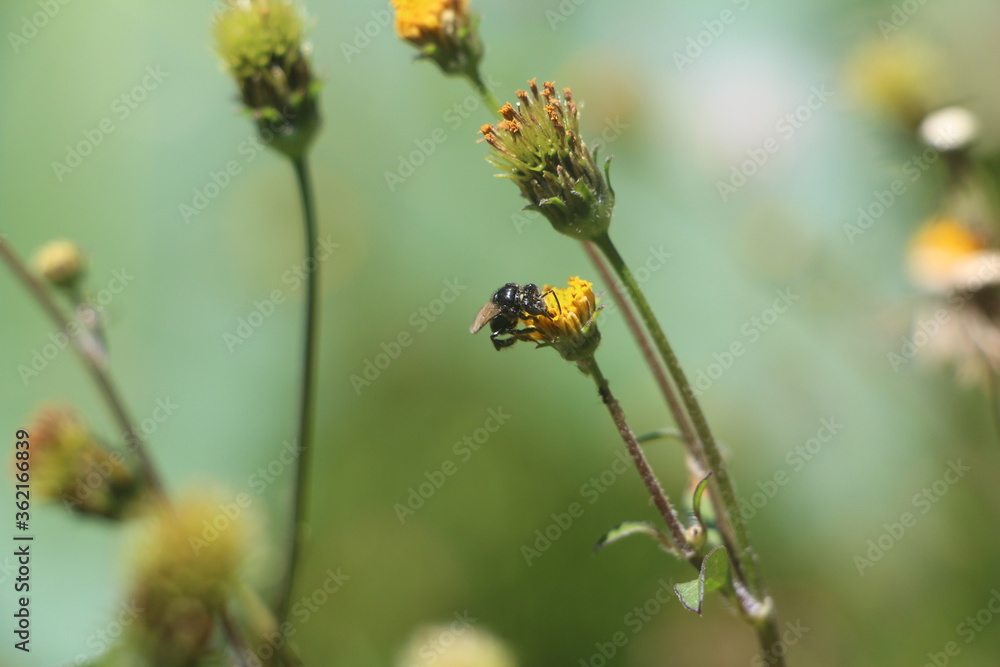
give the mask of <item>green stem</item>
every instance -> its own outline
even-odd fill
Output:
[[[766,606],[769,612],[758,632],[762,641],[766,638],[761,633],[773,634],[776,630],[776,616],[773,611],[773,604],[768,605],[768,595],[757,557],[750,543],[743,519],[739,512],[736,495],[718,447],[695,395],[666,337],[642,291],[609,236],[605,233],[594,241],[621,280],[632,301],[636,307],[667,369],[680,392],[683,403],[697,431],[702,460],[714,474],[710,483],[712,490],[711,498],[716,510],[719,527],[734,567],[734,575],[744,581],[754,597]]]
[[[307,514],[309,470],[313,425],[317,327],[317,289],[319,269],[316,258],[317,230],[314,202],[309,167],[305,155],[292,158],[303,212],[306,263],[313,259],[312,268],[307,272],[304,320],[304,338],[299,393],[299,408],[296,444],[298,448],[293,484],[293,498],[291,514],[291,535],[282,583],[279,589],[276,616],[280,623],[287,619],[296,572],[307,533]]]
[[[493,118],[495,114],[501,107],[499,100],[485,84],[482,79],[478,69],[467,73],[467,77],[473,86],[476,92],[484,103],[491,108],[490,117]]]
[[[694,564],[696,568],[700,566],[700,559],[687,540],[684,528],[629,426],[623,411],[610,389],[608,381],[601,371],[595,359],[592,357],[588,360],[579,362],[580,369],[592,377],[619,433],[654,503],[669,529],[673,538],[674,545],[678,553]]]
[[[611,274],[606,261],[591,241],[583,242],[584,250],[597,269],[619,307],[629,329],[632,333],[642,354],[648,365],[673,417],[689,455],[703,468],[705,463],[697,445],[697,438],[687,414],[682,408],[675,390],[667,377],[662,364],[657,357],[646,332],[638,320],[631,304],[624,296],[618,283]]]

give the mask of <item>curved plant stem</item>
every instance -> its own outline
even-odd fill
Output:
[[[625,445],[656,507],[669,528],[677,552],[694,564],[700,560],[688,541],[683,526],[627,423],[624,413],[611,391],[607,380],[601,371],[595,359],[577,362],[581,369],[593,378],[603,402],[606,406]]]
[[[317,329],[317,288],[319,272],[318,262],[315,258],[317,242],[317,230],[314,201],[307,158],[303,155],[292,159],[299,191],[304,222],[305,254],[306,262],[313,258],[312,268],[307,272],[304,320],[304,336],[299,393],[299,408],[296,445],[298,449],[293,482],[293,497],[291,515],[291,537],[289,542],[284,574],[279,590],[275,611],[279,623],[284,621],[288,614],[294,580],[307,534],[307,514],[309,471],[313,425]]]
[[[30,272],[16,253],[9,248],[4,240],[0,238],[0,255],[49,317],[57,328],[68,336],[71,346],[80,358],[110,410],[123,436],[134,445],[134,453],[139,466],[139,472],[156,498],[165,499],[164,488],[147,449],[147,445],[140,431],[132,426],[133,422],[118,391],[110,377],[101,357],[96,351],[97,342],[86,338],[92,335],[81,327],[79,335],[69,336],[71,323],[59,308],[44,285]]]
[[[680,393],[684,406],[695,428],[700,461],[714,473],[710,482],[712,492],[710,496],[716,511],[719,529],[730,555],[735,578],[744,581],[750,593],[767,612],[758,625],[758,636],[765,650],[771,644],[764,644],[766,638],[777,633],[776,618],[773,605],[770,601],[757,557],[749,540],[744,521],[739,512],[735,491],[718,447],[695,395],[660,325],[639,286],[609,236],[605,233],[594,241],[622,282],[645,325],[661,358]],[[779,665],[785,664],[783,658],[779,658]]]

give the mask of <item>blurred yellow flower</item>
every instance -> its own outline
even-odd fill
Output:
[[[395,19],[395,26],[398,36],[418,46],[442,40],[447,34],[456,32],[457,26],[467,22],[469,14],[469,0],[391,0],[396,12]]]
[[[930,111],[939,92],[941,77],[937,55],[924,45],[913,41],[897,40],[890,42],[880,40],[862,45],[852,57],[847,70],[847,85],[856,99],[894,117],[909,129],[915,130],[926,114]]]
[[[138,496],[139,484],[119,453],[110,451],[101,445],[71,408],[64,406],[43,406],[32,420],[27,430],[31,435],[29,457],[31,479],[38,497],[61,501],[74,511],[110,518],[118,518],[129,512]]]
[[[954,217],[944,216],[933,220],[926,224],[916,233],[911,241],[908,256],[908,267],[912,280],[921,287],[932,291],[945,292],[959,287],[969,262],[988,249],[988,244],[985,237]]]
[[[205,494],[184,497],[174,506],[161,505],[154,510],[141,530],[133,556],[132,596],[141,613],[131,638],[137,649],[160,664],[191,664],[209,650],[216,615],[236,589],[249,542],[243,507],[226,498]]]
[[[395,11],[395,28],[398,36],[418,49],[421,57],[433,60],[448,75],[460,74],[468,76],[478,85],[482,85],[478,70],[483,50],[478,37],[476,28],[477,20],[471,13],[469,0],[391,0]]]

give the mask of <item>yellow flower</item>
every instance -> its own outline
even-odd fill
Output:
[[[33,419],[28,429],[30,446],[28,459],[32,483],[39,497],[64,501],[73,511],[110,518],[119,518],[132,508],[140,487],[130,468],[124,462],[122,456],[101,446],[79,418],[70,408],[63,406],[43,406]]]
[[[880,40],[863,45],[855,54],[848,68],[847,77],[848,86],[856,99],[893,116],[910,129],[914,130],[933,105],[941,79],[937,57],[922,44],[903,40],[895,40],[891,43]]]
[[[422,57],[434,60],[446,74],[465,74],[478,78],[477,68],[482,55],[482,49],[476,33],[476,20],[470,11],[469,0],[391,0],[395,11],[395,28],[398,36],[419,49]]]
[[[58,239],[48,243],[38,250],[34,258],[35,269],[47,280],[58,287],[72,288],[82,275],[85,267],[85,258],[79,247],[71,241],[64,239]]]
[[[960,287],[970,261],[980,256],[988,247],[987,240],[956,218],[943,216],[929,222],[917,232],[911,242],[908,257],[908,265],[911,277],[916,284],[931,291],[946,292]]]
[[[395,26],[398,36],[418,46],[441,40],[448,34],[456,31],[457,26],[467,22],[469,15],[469,0],[393,0],[393,5],[396,11]]]
[[[548,316],[532,316],[521,320],[525,326],[536,330],[529,335],[542,345],[555,347],[566,360],[575,361],[592,357],[600,341],[600,334],[595,321],[598,309],[591,283],[578,277],[569,278],[568,287],[558,288],[547,285],[543,288],[548,309]]]

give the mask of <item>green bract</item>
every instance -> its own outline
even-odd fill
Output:
[[[505,119],[496,125],[484,125],[481,132],[494,151],[487,160],[505,172],[500,176],[512,179],[529,202],[528,208],[544,214],[556,230],[579,240],[593,240],[605,234],[611,221],[614,199],[608,172],[610,160],[606,161],[604,170],[599,169],[594,156],[580,137],[578,110],[567,87],[559,97],[552,82],[546,82],[541,92],[533,79],[528,92],[522,90],[516,93],[519,100],[517,107],[507,104],[499,112]]]

